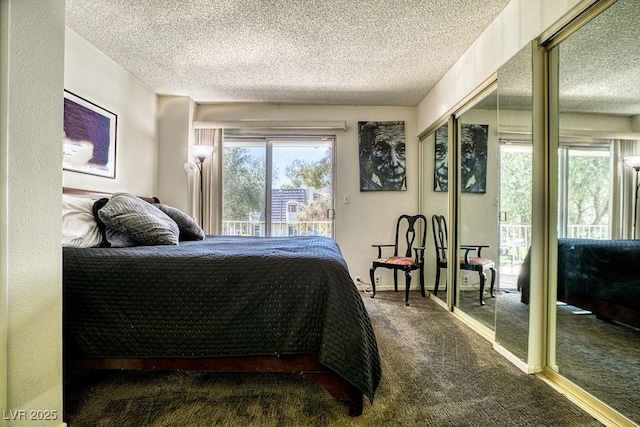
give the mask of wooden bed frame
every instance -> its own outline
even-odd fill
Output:
[[[65,361],[66,368],[83,369],[140,370],[175,371],[200,371],[234,373],[252,372],[259,373],[282,373],[295,374],[302,378],[320,384],[333,398],[348,403],[349,415],[354,417],[362,415],[363,409],[363,393],[340,376],[320,363],[316,355],[308,355],[282,356],[252,356],[230,357],[196,358],[75,358]]]
[[[349,416],[358,416],[362,414],[363,408],[363,393],[343,378],[319,362],[317,355],[313,354],[304,355],[218,357],[204,358],[65,358],[65,367],[77,369],[147,370],[178,371],[245,372],[284,373],[295,374],[303,378],[317,383],[323,387],[331,396],[348,404]],[[74,188],[63,187],[63,193],[71,195],[109,197],[110,193],[98,192]],[[143,197],[146,201],[158,203],[159,199],[155,197]]]

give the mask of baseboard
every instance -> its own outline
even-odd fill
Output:
[[[483,337],[492,343],[495,342],[495,332],[474,318],[458,308],[454,306],[453,310],[453,314],[459,318],[464,322],[472,329],[478,333]]]
[[[594,397],[572,382],[563,377],[549,368],[545,368],[542,373],[537,373],[536,376],[544,381],[586,412],[591,415],[606,426],[615,427],[639,427],[637,424],[608,405],[600,400]]]
[[[527,374],[534,374],[535,370],[533,366],[529,366],[526,362],[520,359],[508,350],[499,344],[495,342],[493,344],[493,349],[505,358],[522,371]]]

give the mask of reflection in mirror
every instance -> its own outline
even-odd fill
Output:
[[[460,217],[458,236],[461,247],[458,279],[456,285],[456,307],[476,320],[493,334],[495,323],[496,294],[499,288],[499,281],[497,271],[499,251],[498,211],[498,146],[497,93],[494,89],[473,106],[456,117],[456,124],[458,131],[459,166],[458,170],[460,182],[459,207]]]
[[[640,406],[637,401],[640,391],[640,328],[640,241],[634,239],[633,234],[636,172],[624,163],[624,156],[637,155],[640,151],[640,43],[640,3],[636,0],[619,0],[556,46],[558,58],[558,104],[559,108],[557,293],[555,363],[560,374],[635,422],[640,422]]]
[[[421,161],[423,165],[433,165],[433,167],[424,167],[426,171],[434,170],[433,174],[427,173],[423,174],[423,192],[421,212],[427,217],[429,223],[427,233],[427,237],[425,261],[427,268],[426,286],[434,295],[446,304],[448,299],[446,270],[439,268],[438,256],[446,256],[446,249],[438,253],[437,248],[437,235],[433,234],[432,215],[442,215],[446,218],[448,214],[448,195],[447,191],[448,175],[447,153],[448,149],[448,126],[446,122],[425,139],[422,142],[424,148],[422,152],[424,157]]]
[[[499,261],[500,287],[496,310],[496,342],[523,361],[527,360],[529,324],[529,308],[527,296],[520,293],[520,287],[517,280],[531,241],[532,193],[532,48],[529,44],[498,70],[498,106],[500,150],[499,156],[500,168],[499,200],[500,242]]]

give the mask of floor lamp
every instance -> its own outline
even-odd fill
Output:
[[[203,190],[203,163],[212,153],[214,148],[213,146],[197,145],[190,145],[190,153],[199,160],[197,164],[200,174],[200,195],[199,199],[200,217],[200,225],[202,229],[204,226],[204,220],[203,215],[204,211]]]
[[[638,173],[640,169],[640,156],[630,156],[624,158],[624,162],[635,170],[636,179],[635,192],[634,210],[633,225],[633,238],[636,239],[636,222],[637,218],[638,198],[638,191],[640,186],[640,182],[638,180]]]

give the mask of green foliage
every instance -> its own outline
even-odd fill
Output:
[[[575,225],[587,225],[608,224],[608,219],[610,192],[610,161],[609,157],[586,155],[572,152],[569,158],[568,189],[567,199],[568,223]],[[532,157],[531,153],[516,151],[506,151],[501,153],[500,185],[501,203],[500,210],[507,212],[507,224],[531,224],[532,200]]]
[[[307,204],[301,205],[297,218],[300,221],[321,221],[326,219],[326,212],[331,206],[328,189],[331,184],[331,167],[330,150],[326,154],[322,159],[314,162],[303,160],[296,160],[290,165],[286,166],[286,176],[291,180],[291,184],[282,186],[285,188],[313,188],[316,195],[316,199],[311,201]]]
[[[223,215],[226,221],[249,221],[248,214],[254,212],[263,212],[265,185],[265,159],[252,156],[249,147],[224,147],[224,156]]]
[[[283,188],[313,188],[317,190],[322,189],[330,185],[331,170],[330,151],[327,151],[326,155],[318,161],[314,162],[303,160],[296,160],[290,165],[286,166],[286,175],[291,181],[290,185],[283,186]]]
[[[501,154],[500,185],[501,204],[500,210],[507,213],[507,223],[529,225],[531,224],[532,201],[532,153],[516,151],[508,151]]]
[[[568,218],[569,224],[592,225],[607,224],[609,207],[610,191],[610,157],[605,157],[572,154],[569,158],[568,191]]]
[[[328,194],[324,193],[320,193],[316,199],[307,204],[300,206],[300,210],[297,216],[298,221],[322,221],[327,219],[326,216],[327,209],[331,207]]]

